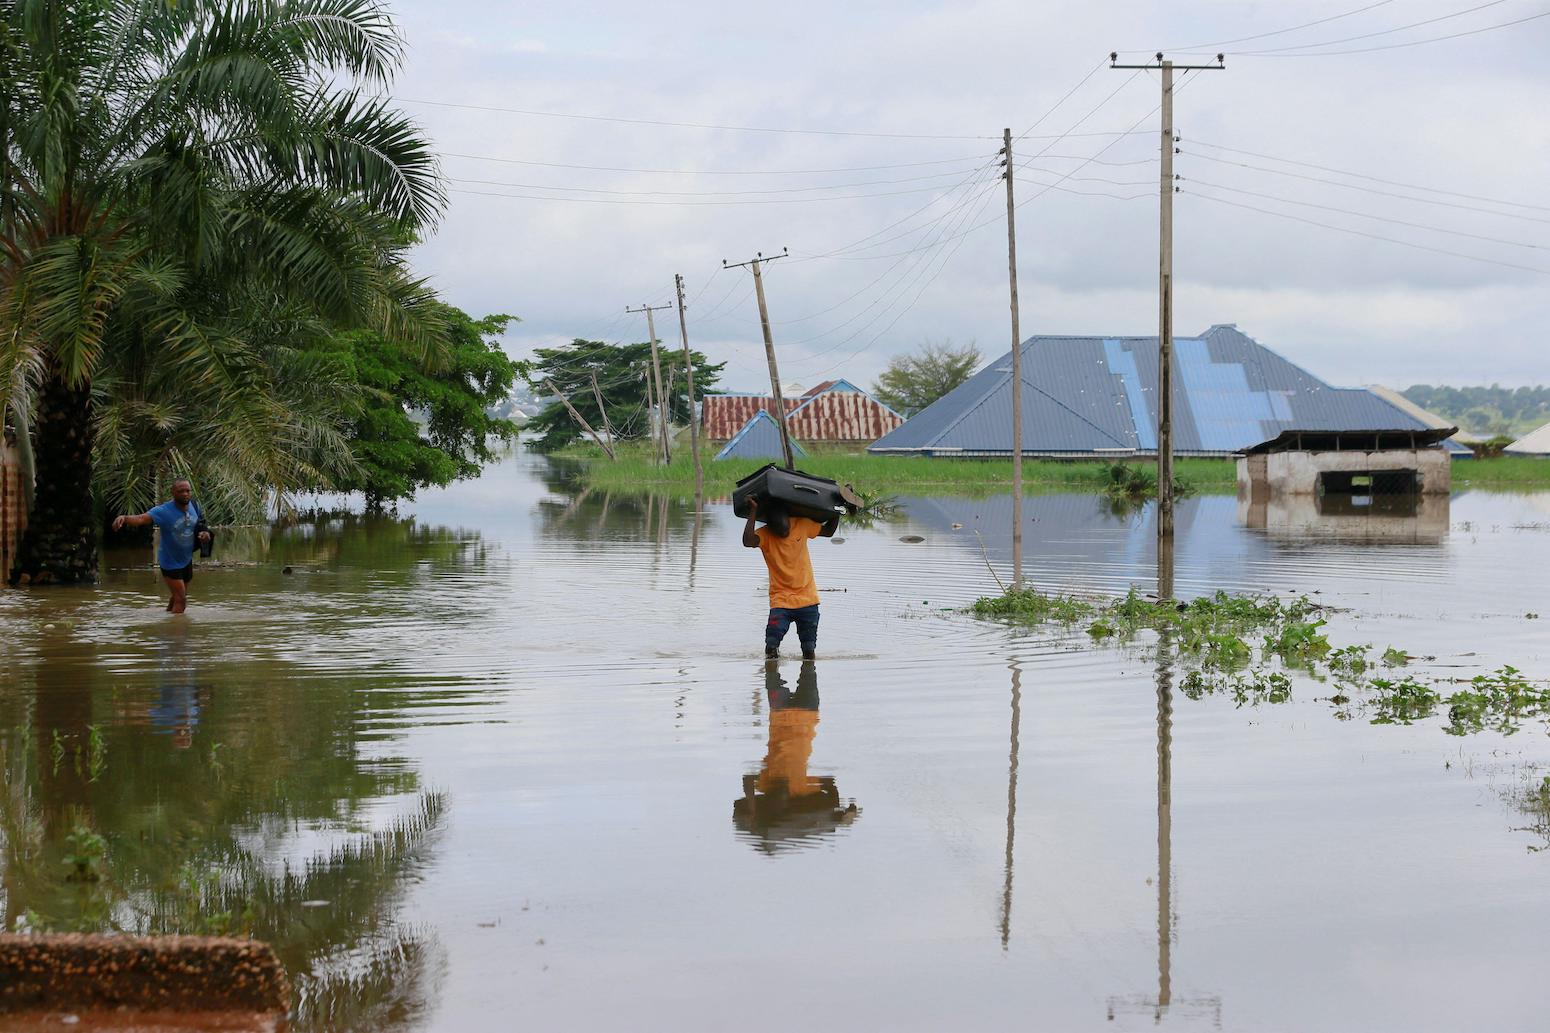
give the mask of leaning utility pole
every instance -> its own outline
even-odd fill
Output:
[[[586,433],[590,435],[593,439],[611,460],[615,460],[616,456],[612,447],[603,441],[580,413],[574,407],[567,396],[560,392],[552,380],[546,379],[545,382],[558,397],[565,408]]]
[[[1010,127],[1004,130],[1004,156],[1006,189],[1012,346],[1011,367],[1012,499],[1012,544],[1013,566],[1012,590],[1020,590],[1022,586],[1022,416],[1021,401],[1022,391],[1020,322],[1018,296],[1015,231],[1014,170]]]
[[[600,412],[604,435],[611,447],[614,440],[606,407],[601,394],[595,370],[591,374],[591,384],[594,396]]]
[[[703,491],[703,474],[699,444],[698,421],[695,411],[695,388],[693,364],[687,335],[685,314],[684,285],[683,276],[675,274],[676,294],[687,380],[691,445],[695,474],[695,491],[697,511]]]
[[[647,316],[653,367],[653,386],[658,401],[661,444],[661,456],[665,464],[670,465],[671,457],[668,435],[668,421],[666,409],[666,399],[663,394],[662,380],[657,337],[654,327],[654,311],[673,307],[665,304],[657,306],[644,305],[636,309],[625,308],[627,313],[644,312]]]
[[[743,266],[751,266],[754,279],[769,370],[771,379],[776,421],[778,425],[786,468],[794,470],[794,457],[787,425],[786,416],[764,292],[762,286],[761,263],[789,256],[788,250],[783,248],[782,254],[766,257],[759,251],[754,259],[732,265],[723,260],[723,268],[735,268]]]
[[[1117,65],[1117,52],[1111,52],[1111,68],[1157,70],[1161,71],[1161,143],[1159,256],[1159,375],[1157,448],[1158,458],[1158,537],[1172,536],[1174,527],[1174,506],[1172,398],[1172,290],[1173,212],[1175,139],[1173,117],[1173,71],[1218,70],[1225,68],[1224,55],[1218,53],[1216,65],[1176,65],[1157,52],[1155,65]]]

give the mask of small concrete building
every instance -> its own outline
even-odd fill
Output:
[[[1455,427],[1417,429],[1348,431],[1286,430],[1271,439],[1243,450],[1237,459],[1237,487],[1240,500],[1256,501],[1290,495],[1346,495],[1371,498],[1448,494],[1451,488],[1450,458],[1440,443],[1456,431]]]

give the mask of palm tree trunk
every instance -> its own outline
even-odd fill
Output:
[[[8,579],[13,584],[94,583],[98,574],[98,545],[93,516],[92,471],[94,428],[90,383],[71,385],[56,366],[51,365],[39,392],[33,432],[36,477],[34,503]]]

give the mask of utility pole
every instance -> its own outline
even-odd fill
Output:
[[[595,370],[591,374],[591,384],[594,396],[600,413],[605,437],[611,448],[614,440],[607,411],[602,398]]]
[[[1022,391],[1020,319],[1018,297],[1015,231],[1014,170],[1010,127],[1004,130],[1004,155],[1006,191],[1012,347],[1011,370],[1012,496],[1012,543],[1013,567],[1012,590],[1022,589],[1022,452]]]
[[[551,380],[546,378],[544,382],[548,385],[550,390],[555,392],[564,406],[573,418],[593,439],[611,460],[617,459],[611,445],[605,443],[572,404],[566,395],[560,392]]]
[[[1159,538],[1172,536],[1174,527],[1173,433],[1172,416],[1172,282],[1173,214],[1175,134],[1173,116],[1173,71],[1221,70],[1225,68],[1224,55],[1218,53],[1215,65],[1176,65],[1157,52],[1155,65],[1117,65],[1117,52],[1111,52],[1111,68],[1157,70],[1161,72],[1161,140],[1159,254],[1159,375],[1157,450],[1158,456],[1158,516],[1157,527]]]
[[[765,257],[758,251],[755,258],[741,263],[730,264],[723,260],[723,268],[735,268],[750,265],[754,279],[772,388],[776,419],[778,425],[786,468],[794,470],[794,459],[787,422],[764,291],[762,286],[761,263],[789,256],[788,250],[784,247],[781,254]]]
[[[670,465],[671,459],[666,408],[666,400],[663,394],[662,380],[657,336],[654,327],[654,311],[672,307],[665,304],[657,306],[644,305],[635,309],[626,308],[626,313],[644,312],[647,317],[653,368],[653,379],[654,391],[658,400],[661,443],[661,456],[665,464]]]
[[[699,445],[698,422],[695,411],[695,389],[693,363],[687,335],[686,325],[683,276],[675,274],[676,296],[686,370],[689,406],[691,448],[695,473],[695,492],[697,512],[703,492],[703,472]]]

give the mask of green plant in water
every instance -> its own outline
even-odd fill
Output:
[[[69,870],[66,880],[76,882],[94,882],[100,879],[99,867],[106,854],[107,840],[87,826],[77,825],[65,839],[66,853],[62,860]]]
[[[1046,595],[1032,589],[1012,589],[1000,596],[981,598],[972,605],[971,610],[977,616],[1020,623],[1039,624],[1048,622],[1073,623],[1091,615],[1094,609],[1092,604],[1072,597]]]
[[[1409,655],[1403,651],[1391,646],[1386,648],[1381,658],[1383,666],[1394,667],[1406,666],[1410,659]]]
[[[1327,666],[1332,673],[1350,678],[1361,678],[1373,665],[1369,657],[1371,646],[1365,645],[1352,645],[1330,651],[1325,660]]]
[[[1550,717],[1550,688],[1534,684],[1523,677],[1518,669],[1507,665],[1488,675],[1479,675],[1471,680],[1472,688],[1453,693],[1447,699],[1449,722],[1445,729],[1449,734],[1461,735],[1479,731],[1489,726],[1506,735],[1517,731],[1521,720],[1528,717]]]
[[[1376,695],[1371,704],[1375,715],[1370,721],[1374,724],[1409,724],[1416,720],[1430,716],[1442,697],[1431,686],[1407,677],[1398,681],[1383,679],[1374,679],[1370,684]]]
[[[1288,664],[1305,666],[1329,653],[1331,646],[1326,636],[1318,631],[1327,623],[1321,619],[1310,621],[1292,620],[1264,638],[1266,652],[1278,656]]]
[[[97,782],[106,770],[107,766],[107,748],[100,726],[94,724],[88,727],[87,769],[90,782]]]

